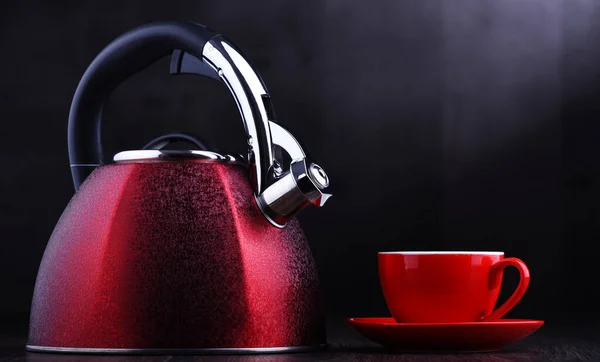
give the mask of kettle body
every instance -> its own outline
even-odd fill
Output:
[[[318,289],[317,271],[305,237],[296,219],[291,220],[285,228],[274,228],[263,216],[254,202],[247,178],[247,168],[242,165],[198,162],[158,162],[105,165],[95,169],[66,208],[51,237],[41,264],[32,306],[29,348],[65,348],[104,351],[152,350],[171,349],[180,350],[251,351],[255,349],[291,350],[315,347],[325,343],[324,322]]]
[[[71,171],[76,191],[54,229],[40,265],[33,298],[27,350],[39,352],[110,353],[258,353],[312,350],[326,343],[324,317],[316,268],[308,243],[295,215],[310,205],[322,206],[331,195],[325,192],[330,183],[326,172],[309,158],[294,136],[276,122],[270,97],[261,79],[233,44],[212,30],[194,23],[158,22],[136,28],[113,41],[91,63],[77,87],[70,110],[68,142]],[[163,150],[173,136],[160,137],[141,150],[123,151],[114,156],[113,163],[103,163],[100,136],[103,103],[118,85],[132,75],[166,55],[171,55],[171,74],[196,74],[216,79],[228,87],[236,101],[246,131],[248,156],[225,154],[208,150],[191,136],[179,135],[175,139],[195,143],[195,150]]]

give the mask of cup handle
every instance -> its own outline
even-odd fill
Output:
[[[512,266],[518,269],[520,276],[519,284],[511,296],[498,308],[488,315],[481,318],[480,321],[487,321],[499,319],[512,309],[521,299],[527,290],[530,280],[530,273],[525,263],[521,260],[517,258],[505,258],[492,265],[490,273],[490,288],[497,288],[501,282],[501,277],[504,271],[507,266]]]

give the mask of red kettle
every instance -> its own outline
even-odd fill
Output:
[[[34,290],[27,350],[32,351],[91,353],[255,353],[312,350],[325,344],[324,316],[320,300],[316,267],[306,239],[294,214],[311,204],[322,206],[330,195],[325,192],[330,182],[324,170],[309,159],[295,138],[275,121],[271,100],[262,80],[232,43],[217,33],[201,25],[182,22],[157,22],[137,28],[112,41],[92,62],[78,85],[70,110],[68,132],[69,158],[76,192],[56,225],[43,256]],[[236,100],[245,128],[249,149],[247,158],[203,150],[179,150],[149,149],[121,152],[114,156],[114,163],[103,164],[100,134],[102,104],[120,83],[170,53],[172,74],[189,73],[207,76],[223,82]]]

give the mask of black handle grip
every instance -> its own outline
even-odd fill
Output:
[[[102,164],[102,150],[100,132],[102,113],[102,105],[116,87],[128,78],[175,50],[182,50],[201,60],[203,48],[208,41],[219,34],[201,25],[185,22],[156,22],[136,28],[122,35],[109,44],[94,60],[84,74],[75,92],[70,111],[68,129],[68,142],[69,156],[74,185],[76,190],[96,167]]]

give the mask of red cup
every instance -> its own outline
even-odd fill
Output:
[[[529,271],[524,262],[516,258],[504,258],[504,252],[381,252],[378,256],[380,280],[385,300],[392,315],[398,323],[443,323],[485,321],[499,319],[515,306],[523,296],[528,286],[530,279]],[[514,266],[520,271],[520,282],[513,294],[497,309],[493,310],[499,296],[503,272],[507,266]]]

